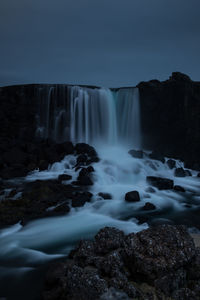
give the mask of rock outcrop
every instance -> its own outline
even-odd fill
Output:
[[[168,80],[161,82],[157,80],[152,80],[148,82],[141,82],[138,86],[140,92],[141,114],[141,120],[143,139],[143,147],[158,151],[165,156],[180,158],[185,161],[187,168],[200,169],[200,160],[199,156],[200,150],[200,121],[199,117],[200,113],[200,83],[192,81],[188,76],[178,72],[174,72]]]
[[[186,231],[185,227],[181,226],[162,225],[154,228],[150,228],[139,233],[126,235],[118,229],[106,227],[101,230],[95,237],[94,241],[81,241],[77,248],[71,252],[68,258],[52,265],[49,270],[46,277],[45,288],[43,295],[43,300],[68,299],[84,300],[89,299],[136,299],[140,300],[163,299],[191,299],[200,300],[200,294],[199,292],[200,286],[199,282],[200,278],[200,252],[198,248],[195,248],[193,240]]]

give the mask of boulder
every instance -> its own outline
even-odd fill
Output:
[[[62,174],[58,176],[58,181],[62,181],[60,182],[64,181],[67,181],[72,179],[72,176],[67,174]]]
[[[143,151],[141,150],[131,150],[128,152],[132,157],[137,158],[141,158],[139,159],[143,158]]]
[[[186,174],[186,176],[192,176],[192,174],[190,170],[185,170]]]
[[[175,278],[177,271],[186,266],[189,266],[192,262],[195,256],[195,248],[193,240],[187,232],[185,226],[179,226],[163,225],[158,227],[153,227],[135,234],[130,234],[127,236],[125,250],[125,255],[130,272],[134,275],[136,273],[141,276],[140,278],[150,283],[169,274],[173,274]]]
[[[140,200],[140,196],[138,192],[139,191],[131,191],[125,194],[125,201],[130,202],[139,202]]]
[[[72,207],[80,207],[85,206],[83,205],[87,202],[90,202],[93,195],[91,194],[93,193],[87,192],[78,192],[80,193],[75,193],[77,194],[73,195],[72,203],[71,201]]]
[[[192,299],[199,300],[199,283],[200,277],[199,256],[199,250],[195,248],[194,243],[184,226],[180,226],[162,225],[144,230],[135,234],[133,233],[126,235],[121,231],[115,228],[106,227],[100,230],[93,241],[81,241],[77,247],[71,251],[68,257],[56,263],[52,264],[47,272],[43,296],[44,300],[62,299],[63,294],[66,300],[105,299],[136,299],[140,300],[149,299]]]
[[[187,176],[187,172],[182,168],[176,168],[174,172],[174,175],[177,177],[183,177]]]
[[[77,184],[80,185],[86,186],[93,185],[93,183],[91,179],[91,172],[89,172],[87,168],[82,168],[77,179],[77,181],[78,179]]]
[[[67,203],[64,203],[57,205],[54,209],[50,211],[50,215],[51,214],[55,216],[57,212],[58,214],[59,215],[63,215],[61,214],[65,215],[65,214],[70,212],[70,208],[68,204]]]
[[[85,143],[78,143],[77,145],[76,143],[75,150],[77,154],[86,154],[90,157],[97,157],[97,153],[95,149],[93,149],[95,148]]]
[[[142,208],[142,210],[148,211],[151,210],[155,210],[156,208],[157,207],[153,204],[149,202],[145,203],[145,204]]]
[[[171,169],[175,168],[176,164],[176,161],[172,159],[168,159],[167,162],[168,167]]]
[[[97,194],[99,195],[99,196],[106,200],[108,200],[112,199],[112,195],[108,193],[103,193],[101,192]]]
[[[165,178],[158,177],[154,176],[147,176],[146,179],[148,183],[149,183],[160,190],[174,189],[173,188],[174,184],[173,180]]]

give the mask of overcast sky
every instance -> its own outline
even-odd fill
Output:
[[[200,80],[200,0],[0,0],[0,85],[28,83],[56,83],[87,84],[112,87],[136,85],[139,81],[154,79],[166,80],[173,71],[180,71],[190,75],[193,80]]]

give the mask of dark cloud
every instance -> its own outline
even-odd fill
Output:
[[[0,7],[0,39],[1,43],[0,52],[0,85],[23,83],[48,82],[89,84],[109,86],[135,85],[140,81],[154,78],[163,79],[167,78],[171,72],[177,70],[187,73],[195,80],[200,80],[199,64],[200,42],[200,20],[199,16],[200,6],[199,0],[183,1],[179,0],[58,0],[1,0]]]

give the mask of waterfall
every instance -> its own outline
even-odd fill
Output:
[[[112,90],[107,88],[92,88],[76,86],[57,85],[59,86],[49,87],[45,89],[41,89],[40,96],[39,106],[37,135],[45,139],[50,138],[58,142],[69,140],[75,143],[79,142],[83,142],[91,144],[99,143],[103,143],[112,145],[122,143],[129,144],[139,149],[140,145],[140,122],[139,99],[139,92],[137,88],[125,88],[116,90]]]

